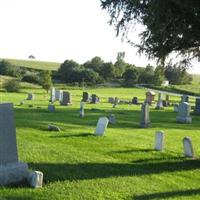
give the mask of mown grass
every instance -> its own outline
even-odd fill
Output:
[[[34,190],[27,187],[11,188],[0,188],[0,199],[26,199],[30,200],[43,199],[86,199],[90,200],[117,199],[137,200],[170,199],[200,199],[200,189],[199,185],[200,175],[200,159],[199,161],[200,150],[199,146],[200,140],[200,116],[193,116],[193,120],[192,124],[177,124],[175,119],[176,115],[171,107],[156,111],[152,105],[150,114],[152,123],[152,128],[146,129],[139,128],[140,116],[140,105],[120,105],[114,109],[107,101],[109,96],[116,96],[122,99],[131,100],[133,96],[138,96],[141,103],[144,99],[145,90],[139,89],[108,88],[88,89],[89,93],[96,93],[101,98],[101,103],[95,105],[91,104],[85,104],[85,116],[83,119],[79,118],[79,105],[82,93],[81,89],[70,90],[73,97],[73,105],[68,107],[60,106],[56,102],[56,113],[48,113],[47,108],[49,98],[43,89],[35,88],[29,89],[25,88],[19,93],[8,93],[0,92],[2,101],[12,101],[15,106],[15,114],[16,120],[18,148],[20,160],[28,163],[30,169],[43,171],[44,175],[44,186],[42,189]],[[109,124],[105,137],[95,137],[93,134],[98,118],[102,116],[107,116],[111,113],[116,114],[117,123],[114,126]],[[183,157],[183,153],[182,140],[184,136],[189,136],[192,138],[196,156],[195,159],[187,159]],[[160,152],[154,151],[154,135],[156,130],[163,130],[166,134],[166,142],[164,152]],[[19,102],[25,98],[27,92],[34,92],[36,96],[35,101],[26,101],[24,105],[19,106]],[[63,130],[59,133],[46,131],[49,123],[57,125]],[[177,97],[171,97],[172,102],[177,102],[181,100]],[[33,104],[33,108],[28,106]],[[191,103],[194,104],[194,98]]]
[[[12,59],[4,59],[5,60],[7,61],[11,64],[15,66],[30,68],[34,69],[47,70],[55,71],[60,67],[60,63],[54,62],[42,61],[32,60],[28,60]],[[0,59],[2,60],[4,58]]]

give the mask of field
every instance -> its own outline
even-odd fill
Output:
[[[113,199],[119,200],[123,199],[132,200],[175,199],[200,199],[200,189],[199,185],[200,175],[200,163],[199,159],[200,151],[199,145],[200,141],[200,116],[193,116],[193,120],[192,124],[177,124],[175,120],[176,116],[172,107],[159,111],[152,106],[150,115],[152,123],[152,128],[144,129],[139,128],[140,116],[140,106],[134,105],[120,105],[116,108],[112,108],[112,105],[106,102],[109,96],[117,96],[122,99],[130,100],[134,96],[138,96],[141,103],[144,99],[145,90],[140,89],[106,88],[107,89],[100,88],[87,90],[91,93],[96,93],[101,98],[101,103],[97,104],[85,104],[85,116],[83,119],[79,118],[79,104],[83,90],[70,88],[73,98],[73,105],[68,107],[60,106],[56,102],[56,113],[48,113],[47,108],[49,96],[46,95],[45,91],[39,88],[25,88],[19,93],[7,93],[1,92],[1,102],[13,101],[15,108],[15,112],[18,148],[20,160],[28,163],[30,169],[35,170],[41,170],[44,174],[44,188],[35,190],[25,186],[17,187],[0,188],[0,200],[9,199],[26,199],[30,200],[47,199],[68,199],[76,200],[81,199],[96,200]],[[102,116],[107,116],[111,113],[115,114],[117,122],[114,126],[109,124],[105,137],[95,137],[93,135],[98,118]],[[184,158],[182,140],[186,135],[192,138],[196,156],[194,159]],[[160,152],[154,151],[154,135],[157,130],[163,130],[166,134],[166,143],[164,152]],[[33,92],[36,96],[36,100],[32,101],[26,101],[24,105],[19,106],[19,102],[27,97],[27,92]],[[54,124],[59,126],[62,130],[60,133],[47,131],[48,124]],[[171,97],[172,102],[178,102],[179,98],[175,97]],[[33,108],[28,106],[33,104]]]
[[[32,60],[27,60],[11,59],[3,59],[5,60],[12,64],[13,65],[23,67],[35,69],[46,70],[50,70],[55,71],[59,68],[60,64],[61,63],[53,62],[42,61]]]

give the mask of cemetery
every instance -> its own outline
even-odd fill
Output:
[[[87,93],[96,95],[101,100],[96,103],[91,103],[87,99],[83,101],[83,96],[87,96],[82,89],[62,87],[63,96],[67,95],[67,102],[60,98],[56,98],[56,91],[60,90],[57,86],[46,95],[42,89],[36,88],[25,89],[19,93],[9,93],[1,92],[0,120],[1,126],[0,132],[1,144],[1,152],[0,157],[1,161],[0,178],[1,183],[0,194],[3,199],[47,199],[49,195],[54,199],[94,199],[102,199],[146,199],[141,195],[147,183],[151,183],[148,194],[157,193],[161,195],[157,197],[165,197],[165,191],[187,190],[192,188],[191,196],[185,199],[198,199],[199,193],[193,195],[192,191],[198,191],[198,184],[200,177],[200,150],[199,146],[200,140],[200,115],[192,113],[198,109],[196,98],[191,97],[188,102],[182,102],[183,97],[170,95],[170,106],[157,110],[158,102],[166,98],[164,93],[160,99],[160,94],[151,92],[155,97],[153,102],[149,105],[145,89],[129,88],[88,88]],[[13,111],[4,107],[6,101],[13,103]],[[31,102],[25,98],[27,93],[34,94],[35,98]],[[126,104],[126,100],[132,101],[133,97],[137,98],[137,104]],[[4,141],[8,137],[1,134],[10,134],[14,138],[9,141]],[[174,105],[178,104],[178,112],[174,111]],[[194,107],[194,111],[187,108],[189,104]],[[118,105],[118,101],[125,102]],[[16,129],[16,143],[15,138],[15,127]],[[11,149],[6,149],[8,144]],[[6,114],[7,118],[1,118]],[[177,119],[182,120],[181,124]],[[23,100],[23,104],[18,103]],[[12,174],[7,176],[5,173]]]

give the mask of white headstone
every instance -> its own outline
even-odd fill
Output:
[[[43,173],[39,171],[33,171],[29,173],[28,180],[29,183],[32,188],[41,188],[43,183]]]
[[[184,137],[183,140],[184,151],[184,155],[187,157],[194,157],[194,153],[192,143],[191,138],[187,137]]]
[[[80,103],[80,117],[83,118],[84,116],[84,102],[82,100]]]
[[[158,131],[157,133],[156,131],[155,138],[155,150],[159,151],[163,151],[164,147],[164,141],[165,135],[163,131]]]
[[[106,117],[103,117],[99,118],[96,128],[95,133],[95,135],[99,136],[103,136],[105,133],[105,131],[109,122],[108,118]]]
[[[162,97],[162,93],[159,93],[158,95],[158,99],[156,107],[156,109],[163,109],[163,104]]]
[[[192,122],[192,118],[190,116],[190,107],[189,103],[185,102],[181,103],[180,102],[178,109],[178,116],[176,117],[176,121],[180,123],[190,123]]]

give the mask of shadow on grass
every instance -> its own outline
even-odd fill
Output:
[[[55,138],[63,138],[78,137],[92,137],[96,135],[89,133],[83,133],[81,134],[73,134],[69,135],[71,134],[65,135],[58,135],[50,136],[48,137]]]
[[[136,148],[135,149],[120,151],[115,151],[112,153],[127,153],[140,152],[151,152],[156,150],[152,149],[142,149]]]
[[[200,160],[175,160],[171,161],[166,161],[161,162],[139,163],[126,164],[114,163],[79,163],[75,164],[61,163],[29,163],[29,167],[42,171],[44,174],[45,182],[47,183],[51,182],[69,180],[69,181],[80,180],[84,180],[102,178],[117,177],[122,176],[120,177],[129,176],[142,176],[152,174],[168,173],[172,172],[181,171],[186,171],[198,169],[200,168]]]
[[[163,199],[176,198],[185,197],[193,195],[200,195],[200,189],[193,189],[189,190],[184,190],[168,192],[156,193],[141,195],[135,196],[134,195],[133,200],[148,200],[159,199]]]

